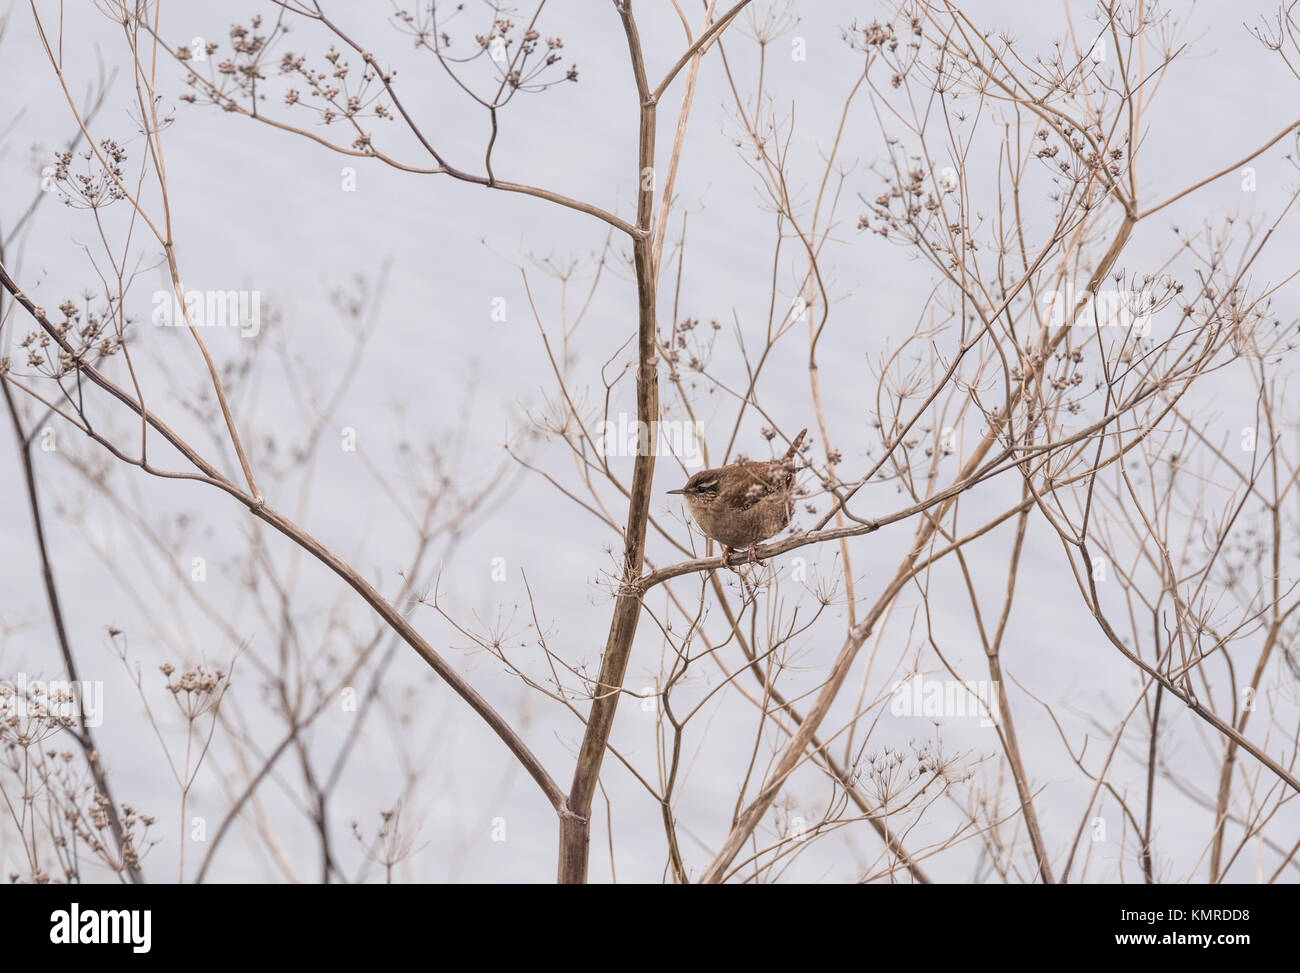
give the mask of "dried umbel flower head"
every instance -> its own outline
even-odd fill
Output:
[[[18,687],[0,682],[0,744],[10,756],[17,750],[25,751],[39,746],[44,741],[65,730],[75,730],[77,726],[76,711],[77,701],[74,695],[64,688],[49,689],[40,680],[25,681]]]
[[[563,37],[543,34],[534,24],[522,25],[504,15],[501,8],[494,6],[485,25],[472,34],[472,42],[457,44],[456,35],[448,29],[464,10],[464,4],[445,14],[432,3],[411,10],[399,10],[397,16],[400,28],[414,39],[415,47],[433,53],[446,69],[454,73],[461,85],[471,85],[468,75],[462,76],[458,68],[476,61],[491,64],[491,89],[481,92],[482,97],[500,106],[518,91],[537,92],[564,81],[578,81],[577,65],[570,64],[561,80],[556,73],[548,70],[562,61]]]
[[[183,670],[177,678],[171,678],[176,671],[170,664],[165,664],[159,668],[168,679],[165,689],[172,694],[181,713],[188,719],[192,720],[215,709],[219,704],[229,683],[229,675],[220,669],[210,671],[201,664]]]
[[[128,155],[124,147],[111,138],[104,138],[97,147],[85,150],[77,156],[84,164],[81,172],[73,172],[74,155],[71,150],[55,153],[51,176],[54,186],[66,205],[82,209],[97,209],[126,198],[125,186],[128,178],[124,168]]]

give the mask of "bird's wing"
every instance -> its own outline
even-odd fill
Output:
[[[742,475],[727,479],[719,500],[739,509],[748,509],[763,499],[782,490],[787,473],[780,465],[766,462],[748,462],[739,465],[739,471]]]

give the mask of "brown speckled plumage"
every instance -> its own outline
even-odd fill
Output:
[[[668,492],[684,496],[693,517],[705,535],[724,545],[723,563],[734,549],[748,548],[751,562],[756,560],[755,545],[773,536],[788,525],[793,515],[795,478],[798,449],[806,433],[806,428],[796,436],[785,457],[769,461],[748,461],[699,472],[690,478],[684,488]]]

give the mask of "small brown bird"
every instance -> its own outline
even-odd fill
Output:
[[[692,516],[704,534],[724,546],[722,561],[724,566],[734,550],[747,547],[750,564],[758,561],[755,549],[758,542],[768,539],[787,526],[793,516],[796,457],[807,428],[797,435],[783,458],[766,461],[737,462],[720,468],[701,471],[690,478],[684,488],[667,492],[684,495]]]

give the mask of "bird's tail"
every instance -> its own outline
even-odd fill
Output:
[[[805,427],[795,438],[791,444],[789,449],[784,459],[789,462],[794,459],[804,438],[808,431]]]

